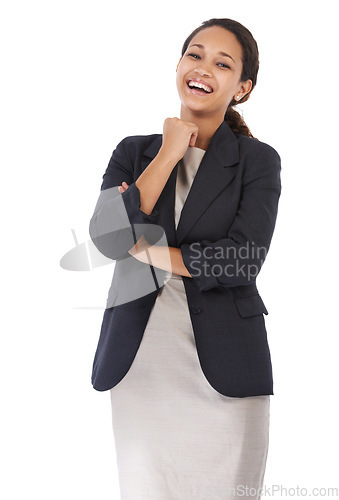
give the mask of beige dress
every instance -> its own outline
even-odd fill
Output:
[[[240,398],[228,397],[219,393],[209,384],[202,371],[197,353],[184,284],[181,275],[168,273],[167,280],[158,295],[150,316],[138,351],[129,370],[123,379],[110,390],[114,438],[121,496],[122,500],[181,500],[234,499],[245,498],[258,499],[263,483],[269,440],[270,395]],[[177,228],[181,210],[205,151],[195,147],[189,147],[183,159],[179,162],[176,188],[175,221]]]

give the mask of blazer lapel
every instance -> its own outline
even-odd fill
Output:
[[[213,200],[231,181],[236,173],[235,169],[225,168],[236,165],[239,161],[239,151],[237,138],[227,123],[223,121],[214,134],[211,141],[198,169],[182,209],[177,229],[175,230],[174,210],[175,202],[175,192],[178,164],[173,169],[155,206],[159,212],[159,224],[166,229],[169,247],[175,243],[179,248],[187,234]],[[157,155],[162,143],[162,135],[159,135],[143,153],[147,157],[153,159]],[[142,160],[142,171],[146,168],[151,160]]]

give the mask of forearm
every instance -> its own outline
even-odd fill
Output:
[[[179,248],[163,246],[148,245],[147,241],[142,237],[133,248],[128,251],[134,257],[140,261],[151,265],[160,269],[184,276],[192,277],[184,264],[181,251]]]
[[[158,154],[147,167],[134,183],[139,190],[141,203],[140,208],[145,214],[149,215],[152,211],[177,161],[174,160],[160,149]]]

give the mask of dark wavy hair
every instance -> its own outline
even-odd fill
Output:
[[[234,133],[240,134],[254,138],[242,117],[234,108],[235,105],[247,101],[256,84],[259,67],[259,53],[257,44],[250,31],[240,23],[234,20],[226,18],[214,18],[205,21],[188,36],[183,45],[181,55],[184,55],[190,42],[195,35],[204,29],[213,26],[220,26],[233,33],[236,37],[242,48],[242,66],[241,81],[245,82],[250,78],[252,82],[252,86],[250,91],[238,101],[232,100],[229,104],[224,119]]]

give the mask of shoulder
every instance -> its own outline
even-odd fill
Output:
[[[280,189],[281,181],[280,182],[281,164],[281,159],[279,154],[274,147],[262,141],[250,137],[237,134],[237,138],[239,147],[239,152],[240,170],[242,173],[244,183],[248,185],[254,182],[259,183],[263,182],[273,184]]]
[[[163,134],[151,134],[147,135],[137,135],[127,136],[120,141],[115,148],[124,150],[128,155],[129,153],[133,156],[139,152],[145,151],[155,140],[159,138]]]
[[[236,134],[239,146],[239,150],[240,158],[244,157],[252,162],[258,160],[262,159],[273,160],[279,163],[281,162],[281,158],[279,154],[276,149],[267,143],[254,138],[238,134]]]

